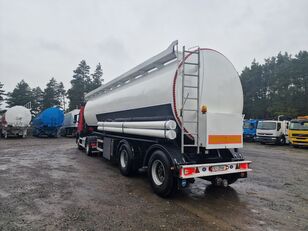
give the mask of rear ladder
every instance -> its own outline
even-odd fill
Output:
[[[182,58],[182,90],[181,113],[181,121],[182,125],[181,130],[181,152],[183,155],[185,151],[185,147],[196,147],[198,155],[200,153],[199,132],[199,105],[200,89],[199,91],[200,85],[200,48],[198,47],[195,51],[186,50],[184,45],[183,47]],[[185,129],[185,125],[190,123],[196,124],[196,129],[195,133],[190,133]],[[192,65],[197,66],[197,70],[196,74],[189,74],[185,72],[186,67]],[[197,78],[196,85],[185,85],[185,78]],[[194,101],[196,102],[196,108],[185,108],[185,104],[187,100]],[[185,142],[185,135],[192,135],[194,138],[194,142],[193,144]],[[186,88],[191,90],[196,92],[196,97],[189,97],[189,94],[185,95],[184,96]],[[185,112],[195,112],[194,118],[189,120],[185,118]],[[193,55],[197,56],[197,62],[189,62],[185,60],[189,56],[193,56]]]

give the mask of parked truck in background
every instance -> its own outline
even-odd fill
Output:
[[[300,147],[300,146],[304,147],[308,147],[308,116],[300,116],[296,118],[298,119],[294,119],[290,121],[289,130],[289,138],[290,142],[293,146],[294,147]]]
[[[7,109],[5,113],[2,116],[0,120],[0,135],[2,135],[5,139],[9,136],[15,136],[25,138],[27,134],[27,131],[30,125],[31,119],[31,113],[29,109],[23,106],[14,106],[12,107]]]
[[[260,142],[261,144],[270,143],[278,144],[283,145],[287,143],[289,143],[288,134],[288,129],[289,121],[285,120],[281,121],[277,120],[262,120],[264,121],[259,121],[257,127],[257,134],[256,141]]]
[[[64,118],[64,113],[62,109],[57,107],[51,107],[46,109],[40,113],[33,119],[32,124],[32,132],[33,136],[40,137],[44,136],[51,137],[58,137],[60,128],[62,126]]]
[[[245,119],[243,125],[243,139],[246,141],[255,141],[256,137],[256,133],[258,122],[258,120],[254,119]]]
[[[63,125],[60,130],[61,137],[62,136],[71,136],[75,137],[76,136],[77,128],[79,113],[80,110],[79,109],[75,109],[67,113],[65,113],[64,118]]]
[[[132,175],[138,171],[147,171],[150,182],[155,193],[164,197],[170,196],[178,189],[193,183],[195,178],[199,178],[210,181],[215,185],[227,186],[242,178],[246,178],[249,170],[250,161],[245,160],[239,148],[243,148],[242,125],[243,94],[241,83],[237,72],[231,62],[223,55],[215,50],[204,48],[196,48],[192,50],[186,50],[184,46],[182,52],[178,52],[176,40],[167,49],[127,72],[86,95],[86,105],[80,111],[77,140],[78,148],[86,150],[87,154],[91,155],[94,151],[99,153],[106,159],[118,164],[121,173],[126,176]]]

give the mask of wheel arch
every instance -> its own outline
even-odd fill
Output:
[[[144,156],[143,162],[143,166],[148,166],[148,163],[152,155],[155,151],[159,150],[165,153],[167,157],[170,162],[170,164],[174,166],[184,163],[185,161],[181,154],[179,149],[173,146],[168,145],[154,144],[155,145],[151,145],[146,151],[145,158]]]
[[[117,159],[118,157],[119,159],[119,155],[120,147],[121,149],[122,145],[124,145],[130,149],[134,158],[139,158],[139,154],[140,150],[139,146],[137,145],[133,142],[129,142],[129,141],[125,139],[117,140],[115,138],[116,145],[115,143],[116,150],[115,154]]]

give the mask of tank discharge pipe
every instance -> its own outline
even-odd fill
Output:
[[[158,138],[165,138],[170,139],[172,140],[176,138],[176,131],[175,133],[176,126],[176,122],[172,120],[167,120],[169,121],[157,121],[135,122],[97,122],[98,128],[96,128],[100,131],[106,131],[120,133],[137,135],[157,137]]]

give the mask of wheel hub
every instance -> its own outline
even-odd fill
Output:
[[[165,169],[163,163],[159,160],[155,160],[152,165],[152,167],[151,171],[153,180],[156,185],[162,185],[164,183],[165,177]]]
[[[128,154],[126,150],[124,148],[121,152],[120,159],[121,167],[126,168],[128,160]]]

